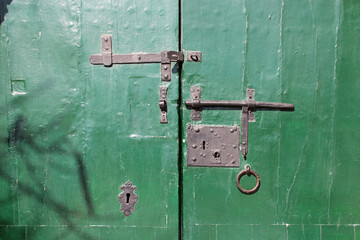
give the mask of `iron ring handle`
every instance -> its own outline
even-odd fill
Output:
[[[236,182],[238,188],[242,193],[250,195],[256,193],[260,187],[260,178],[258,174],[255,171],[251,170],[249,166],[248,165],[247,169],[242,171],[237,175]],[[241,187],[240,182],[241,177],[245,175],[245,174],[250,175],[251,175],[255,176],[257,181],[256,185],[253,189],[247,190]]]

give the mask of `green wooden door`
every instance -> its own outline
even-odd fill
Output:
[[[312,0],[233,1],[229,0],[221,1],[212,0],[202,1],[183,0],[183,48],[187,50],[201,50],[203,59],[198,65],[186,61],[183,66],[182,83],[183,100],[190,99],[190,86],[201,86],[201,100],[245,100],[247,88],[254,88],[256,101],[295,103],[295,112],[256,111],[256,123],[249,123],[249,152],[246,162],[241,157],[240,168],[218,168],[190,167],[186,165],[186,124],[190,122],[190,111],[183,108],[182,130],[183,143],[183,234],[186,239],[359,239],[360,212],[359,199],[360,188],[356,179],[360,170],[359,157],[360,136],[359,111],[355,104],[359,102],[360,79],[359,62],[360,51],[359,44],[360,2],[355,0],[345,1]],[[244,195],[237,188],[235,181],[237,175],[247,164],[261,176],[261,186],[258,192],[252,195]],[[240,111],[210,110],[202,112],[202,121],[191,124],[229,125],[240,125]],[[254,185],[254,178],[244,177],[243,184],[250,188]]]
[[[355,104],[359,101],[359,72],[360,3],[355,0],[278,0],[170,1],[164,0],[148,1],[105,1],[5,0],[0,3],[0,230],[0,239],[178,239],[180,234],[185,239],[357,239],[359,235],[360,213],[359,203],[360,190],[356,178],[360,169],[358,158],[360,142],[359,114]],[[254,88],[257,101],[295,103],[295,112],[256,111],[256,123],[249,123],[249,153],[246,161],[240,158],[240,168],[187,167],[187,124],[241,126],[240,110],[202,110],[202,121],[192,122],[183,101],[190,99],[191,86],[201,87],[203,100],[245,100],[247,88]],[[101,53],[101,37],[104,33],[112,35],[113,53],[157,53],[168,50],[202,51],[202,63],[184,62],[180,82],[177,67],[173,63],[171,83],[160,82],[160,64],[114,65],[110,68],[90,64],[88,56]],[[235,177],[247,164],[261,176],[261,187],[254,195],[245,195],[237,189]],[[127,217],[121,212],[117,196],[128,179],[135,186],[138,199],[133,213]],[[160,124],[159,85],[168,86],[168,124]],[[244,176],[242,184],[250,189],[254,184],[254,179]]]
[[[90,55],[101,53],[101,35],[111,33],[114,53],[128,53],[141,52],[156,53],[166,50],[178,50],[178,1],[102,1],[14,0],[1,2],[0,50],[1,96],[0,213],[0,239],[178,239],[178,118],[177,108],[178,90],[178,75],[174,71],[168,91],[168,124],[160,124],[159,86],[163,84],[160,77],[160,64],[134,65],[115,65],[109,68],[89,64]],[[129,179],[136,188],[138,199],[134,211],[128,218],[121,212],[118,200],[121,185],[125,184]]]

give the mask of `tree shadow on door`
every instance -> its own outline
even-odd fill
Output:
[[[13,0],[1,0],[0,7],[0,25],[4,22],[5,18],[5,16],[8,12],[8,5],[10,5],[12,1]]]

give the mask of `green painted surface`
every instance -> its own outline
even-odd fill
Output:
[[[178,3],[173,1],[102,1],[14,0],[8,4],[1,1],[1,13],[7,13],[0,27],[0,71],[1,75],[0,114],[1,143],[0,186],[0,239],[120,239],[176,239],[178,235],[178,130],[177,104],[178,94],[178,75],[174,72],[168,93],[169,107],[169,124],[160,124],[159,96],[160,74],[160,64],[116,66],[109,68],[91,65],[88,56],[101,53],[101,34],[113,34],[113,52],[118,53],[147,52],[160,52],[164,50],[178,50]],[[120,186],[129,180],[136,186],[139,199],[133,214],[126,218],[121,211],[117,196],[120,192]]]
[[[291,103],[295,103],[295,112],[256,112],[257,123],[249,123],[249,154],[247,160],[241,160],[239,169],[196,168],[183,165],[183,229],[184,239],[198,239],[195,226],[216,226],[218,231],[212,232],[217,239],[354,239],[355,226],[360,223],[360,209],[359,205],[360,187],[357,183],[356,177],[360,171],[359,156],[360,137],[359,112],[355,103],[359,102],[360,55],[359,40],[360,28],[359,1],[298,0],[243,1],[197,1],[183,0],[183,50],[202,50],[204,60],[198,64],[188,62],[183,65],[182,90],[184,100],[190,98],[190,87],[196,85],[202,87],[202,99],[215,100],[244,100],[247,87],[254,88],[256,100]],[[261,176],[261,188],[256,194],[249,196],[240,193],[236,187],[235,176],[247,163]],[[203,120],[198,124],[240,125],[240,111],[224,111],[203,111]],[[183,137],[186,132],[185,126],[190,120],[190,111],[183,108]],[[186,143],[183,147],[183,158],[186,159]]]
[[[159,124],[159,106],[160,64],[140,65],[116,65],[111,68],[89,65],[89,55],[101,53],[101,34],[113,35],[113,53],[156,52],[178,49],[179,1],[103,1],[7,0],[0,3],[0,190],[0,239],[178,239],[178,160],[178,121],[179,81],[174,67],[168,94],[169,124]],[[355,179],[360,169],[360,137],[359,112],[355,103],[359,102],[360,2],[355,0],[322,0],[198,1],[182,0],[182,49],[203,51],[202,63],[185,62],[182,69],[182,102],[190,97],[190,86],[202,86],[202,99],[221,100],[243,100],[248,87],[254,87],[256,100],[295,103],[296,112],[256,111],[257,122],[249,124],[249,153],[247,161],[241,160],[239,169],[186,167],[186,124],[190,122],[190,111],[181,106],[182,137],[182,222],[184,239],[359,239],[360,210],[359,203],[360,189]],[[261,189],[252,196],[243,195],[236,187],[235,176],[247,163],[260,174]],[[126,180],[132,180],[139,198],[133,214],[126,219],[120,211],[117,196]],[[197,124],[240,125],[240,111],[203,111],[203,120]],[[254,180],[244,179],[250,186]]]

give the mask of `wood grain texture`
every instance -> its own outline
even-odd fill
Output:
[[[7,5],[8,11],[0,27],[1,121],[0,201],[4,201],[0,206],[0,239],[120,239],[176,239],[178,234],[178,119],[176,107],[178,96],[178,85],[177,72],[173,74],[168,93],[169,124],[160,124],[159,96],[160,74],[160,64],[104,67],[90,65],[89,55],[101,53],[101,34],[111,34],[113,38],[113,53],[156,52],[178,49],[178,1],[145,1],[19,0]],[[139,197],[134,213],[126,218],[121,211],[117,197],[123,184],[129,180],[137,187],[136,193]],[[11,87],[14,79],[26,82],[26,91],[22,94],[12,94]]]
[[[354,103],[359,101],[359,65],[358,23],[360,18],[358,1],[334,1],[310,0],[293,1],[283,0],[261,1],[191,1],[183,0],[183,49],[188,50],[202,50],[203,60],[201,64],[185,63],[183,73],[183,99],[189,99],[189,88],[195,84],[201,87],[203,100],[244,100],[246,88],[255,88],[255,100],[294,103],[296,112],[278,112],[256,111],[256,123],[249,123],[249,154],[247,160],[241,160],[239,169],[193,168],[184,165],[183,191],[184,239],[197,239],[199,229],[215,225],[214,239],[253,239],[328,239],[331,235],[338,239],[353,239],[356,225],[360,223],[360,210],[357,204],[360,188],[356,182],[356,176],[360,169],[358,162],[360,140],[358,132],[359,114]],[[261,188],[256,194],[249,196],[241,194],[236,187],[235,176],[247,164],[261,176]],[[203,111],[201,124],[240,125],[240,111]],[[183,109],[183,128],[190,120],[189,110]],[[320,234],[321,229],[326,229],[326,233]]]

